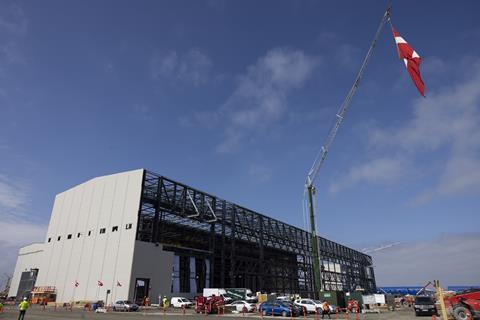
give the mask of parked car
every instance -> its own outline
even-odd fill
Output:
[[[118,300],[120,301],[116,301],[113,305],[113,310],[116,311],[137,311],[139,308],[140,307],[136,304],[128,300]]]
[[[435,299],[433,296],[421,295],[420,296],[416,296],[414,302],[415,315],[417,316],[422,315],[437,315],[437,310],[435,304]]]
[[[227,306],[234,306],[236,311],[243,312],[253,312],[255,309],[255,304],[248,303],[247,301],[242,300],[239,300],[235,301],[230,304],[226,305]]]
[[[259,310],[264,316],[269,315],[280,315],[284,317],[291,316],[299,316],[300,314],[300,310],[298,307],[291,303],[275,301],[276,302],[265,302],[260,305]]]
[[[192,303],[189,299],[182,297],[172,297],[171,300],[171,306],[173,306],[175,308],[189,308],[193,306],[193,301]]]
[[[288,296],[279,296],[275,299],[278,301],[291,301],[290,297]]]
[[[289,306],[287,307],[292,308],[297,312],[298,312],[298,315],[304,314],[302,312],[302,308],[296,305],[291,301],[282,301],[284,302],[280,302],[284,305]]]
[[[298,299],[296,300],[295,300],[294,304],[302,308],[302,311],[304,308],[307,313],[314,313],[316,312],[321,313],[323,305],[320,301],[316,301],[311,299]]]

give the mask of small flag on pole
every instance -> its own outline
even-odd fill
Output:
[[[117,286],[120,287],[123,285],[118,281],[117,282]]]
[[[75,281],[74,286],[77,287],[79,286],[79,282],[77,281]]]
[[[103,286],[103,282],[99,280],[97,282],[98,286],[101,286],[99,287]]]
[[[392,24],[392,30],[393,34],[397,47],[398,54],[400,59],[403,60],[412,80],[420,94],[424,97],[425,86],[423,81],[421,77],[420,70],[421,58],[419,55],[406,41],[396,30]]]

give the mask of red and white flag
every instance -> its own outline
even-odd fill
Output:
[[[99,287],[103,286],[103,282],[99,280],[97,282],[98,286],[101,286]]]
[[[77,281],[75,281],[74,286],[77,287],[79,286],[79,282]]]
[[[118,281],[117,282],[117,286],[120,287],[123,285]]]
[[[421,58],[419,55],[406,41],[396,30],[392,25],[393,33],[397,47],[398,54],[400,59],[403,60],[413,82],[422,96],[425,96],[425,86],[423,81],[421,77],[420,70]]]

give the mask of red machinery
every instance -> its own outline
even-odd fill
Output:
[[[31,293],[31,303],[33,304],[37,304],[46,305],[49,303],[47,302],[52,302],[56,301],[56,294],[57,294],[55,286],[43,286],[39,287],[34,287]]]
[[[467,290],[444,299],[447,307],[451,307],[453,315],[456,320],[468,320],[476,318],[480,318],[480,289],[470,289],[472,290]]]
[[[218,313],[219,309],[224,306],[224,301],[223,297],[219,296],[212,296],[208,297],[199,296],[195,297],[195,309],[196,313]]]
[[[349,299],[347,303],[346,312],[351,312],[349,313],[357,312],[358,314],[359,310],[359,304],[357,300],[353,299]]]

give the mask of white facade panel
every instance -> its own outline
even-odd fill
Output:
[[[62,215],[63,215],[60,227],[62,231],[61,240],[53,243],[57,243],[60,244],[60,253],[57,260],[55,278],[53,284],[57,289],[57,300],[62,301],[71,300],[71,296],[67,300],[65,293],[66,287],[72,287],[73,283],[67,283],[66,279],[71,272],[70,268],[71,264],[72,253],[74,250],[74,246],[78,243],[77,239],[73,236],[76,230],[76,224],[81,216],[78,212],[80,207],[85,185],[79,185],[66,194],[64,208]]]
[[[131,297],[135,298],[135,280],[138,278],[144,278],[149,279],[149,284],[150,288],[149,295],[151,302],[156,302],[156,301],[160,295],[166,295],[170,297],[171,293],[172,279],[174,256],[174,252],[163,251],[162,245],[156,245],[153,243],[139,241],[135,241],[135,246],[132,273],[131,275],[130,296]]]
[[[17,260],[13,277],[11,281],[11,285],[8,294],[9,297],[17,295],[20,279],[22,272],[27,271],[35,268],[39,270],[43,268],[44,256],[44,250],[43,252],[44,244],[42,243],[35,243],[28,246],[22,247],[19,251],[18,259]]]
[[[98,177],[57,195],[53,209],[45,244],[44,253],[46,264],[40,269],[36,286],[55,286],[57,290],[57,302],[67,302],[72,300],[104,300],[108,289],[112,290],[112,296],[108,299],[127,299],[130,282],[137,219],[141,193],[143,170],[141,169],[102,177]],[[103,286],[98,286],[98,281],[103,282]],[[117,287],[117,281],[122,285]],[[125,228],[131,224],[131,228]],[[77,281],[79,286],[75,287]]]

